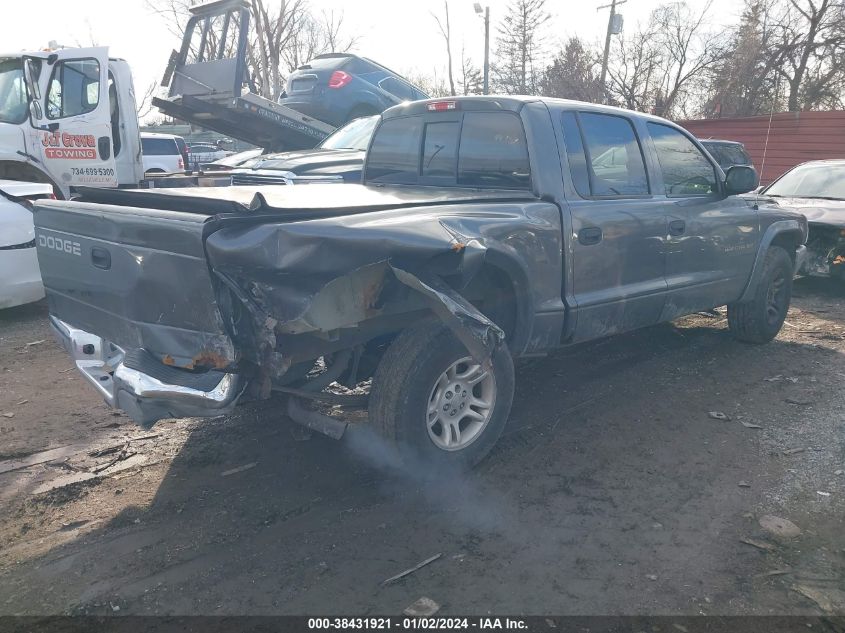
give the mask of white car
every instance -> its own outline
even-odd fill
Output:
[[[185,168],[185,161],[181,147],[184,147],[184,140],[179,136],[157,133],[141,133],[142,161],[145,175],[150,174],[173,173],[182,172]]]
[[[48,184],[6,180],[0,180],[0,309],[16,306],[40,300],[45,296],[36,252],[31,200],[53,196],[53,187]]]

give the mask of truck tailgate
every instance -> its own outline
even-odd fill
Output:
[[[217,297],[203,249],[203,235],[209,228],[210,215],[76,202],[44,201],[35,206],[35,221],[38,258],[51,313],[63,321],[82,330],[93,332],[126,350],[143,348],[167,364],[191,368],[202,366],[224,368],[235,361],[235,351],[217,306]]]

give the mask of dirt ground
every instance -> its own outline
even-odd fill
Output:
[[[518,389],[506,434],[483,465],[467,475],[434,475],[395,467],[385,447],[367,433],[349,433],[342,442],[307,435],[280,415],[278,402],[261,403],[213,420],[165,421],[146,432],[102,404],[49,334],[44,304],[0,311],[0,614],[397,614],[423,595],[441,604],[440,614],[845,614],[845,291],[823,280],[798,281],[792,311],[778,340],[761,348],[739,344],[729,337],[724,316],[701,316],[573,348],[525,364],[518,370]],[[439,553],[439,559],[401,580],[382,587],[382,581]],[[768,514],[793,522],[800,534],[772,533]]]

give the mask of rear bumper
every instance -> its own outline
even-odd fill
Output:
[[[172,369],[159,363],[144,371],[141,366],[151,364],[145,359],[143,350],[131,355],[132,361],[124,350],[98,336],[73,327],[51,315],[50,322],[55,336],[70,354],[81,373],[97,390],[109,406],[125,411],[136,423],[148,427],[160,419],[186,417],[206,417],[224,414],[233,409],[245,386],[245,382],[239,374],[216,372],[199,375]],[[172,382],[164,381],[161,377],[168,377]]]

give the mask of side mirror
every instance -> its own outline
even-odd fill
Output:
[[[31,100],[29,104],[29,112],[32,124],[35,125],[35,122],[40,121],[43,117],[43,112],[39,101],[35,100]]]
[[[729,195],[735,195],[749,192],[755,190],[759,185],[759,176],[754,168],[748,166],[734,165],[727,170],[725,182],[725,192]]]
[[[38,82],[38,77],[39,73],[35,66],[34,61],[30,58],[24,58],[24,78],[26,86],[33,99],[40,101],[41,97],[40,88]]]
[[[43,115],[43,111],[41,105],[41,94],[38,82],[39,71],[31,58],[24,58],[24,81],[29,97],[29,110],[30,122],[32,126],[37,126]]]

